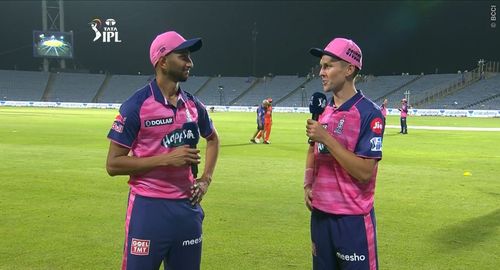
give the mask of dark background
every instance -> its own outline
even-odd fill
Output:
[[[67,61],[67,67],[88,70],[92,72],[107,71],[116,74],[149,74],[153,72],[149,59],[149,45],[156,35],[167,30],[176,30],[186,38],[203,37],[204,47],[193,55],[195,66],[191,74],[200,75],[246,76],[252,74],[252,30],[255,22],[258,30],[257,40],[256,75],[260,76],[270,73],[281,75],[305,74],[319,61],[307,53],[310,47],[323,47],[334,37],[347,37],[353,39],[363,50],[363,74],[385,75],[407,73],[413,74],[428,73],[455,73],[459,70],[474,69],[479,59],[500,61],[500,26],[491,28],[491,4],[500,7],[500,1],[414,1],[408,2],[390,1],[171,1],[75,1],[65,0],[65,30],[74,32],[75,59]],[[42,59],[32,57],[32,30],[42,30],[41,1],[0,1],[0,69],[41,70]],[[111,18],[116,20],[121,43],[92,42],[94,33],[88,24],[94,18],[104,19]],[[57,63],[51,61],[51,67],[57,67]]]

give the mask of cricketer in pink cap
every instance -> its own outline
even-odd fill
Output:
[[[157,66],[156,65],[160,58],[172,52],[186,49],[192,52],[199,50],[202,46],[202,42],[201,38],[195,38],[187,40],[175,31],[168,31],[157,36],[153,41],[150,47],[150,60],[153,66]]]
[[[355,87],[356,77],[362,66],[362,56],[360,48],[352,41],[344,38],[335,38],[323,49],[314,48],[309,50],[313,56],[320,57],[319,66],[319,75],[324,93],[332,94],[324,110],[316,119],[307,119],[306,134],[313,143],[308,149],[304,174],[304,200],[307,208],[311,211],[310,228],[312,247],[312,259],[313,269],[363,269],[378,270],[378,264],[374,200],[378,163],[381,159],[384,128],[384,117],[379,107]]]
[[[362,69],[362,54],[361,50],[358,45],[351,40],[344,38],[335,38],[323,49],[318,48],[314,48],[310,49],[310,53],[314,56],[321,57],[326,54],[327,55],[339,58],[355,66],[360,70]]]

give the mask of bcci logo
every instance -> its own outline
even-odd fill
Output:
[[[115,20],[111,18],[105,20],[105,25],[103,25],[101,20],[97,18],[92,20],[89,24],[92,29],[95,33],[95,38],[94,36],[93,42],[97,42],[96,41],[101,39],[102,37],[102,42],[105,43],[116,42],[114,43],[123,42],[119,39],[119,35]]]

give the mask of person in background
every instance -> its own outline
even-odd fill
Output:
[[[263,100],[261,105],[258,107],[256,112],[257,114],[257,120],[256,118],[257,125],[257,129],[250,140],[250,142],[255,144],[259,142],[259,138],[256,138],[260,133],[264,131],[265,118],[266,110],[269,105],[268,99],[264,99],[266,100]]]
[[[267,98],[266,100],[268,101],[268,105],[265,112],[264,125],[264,130],[259,132],[256,137],[257,141],[258,140],[262,137],[264,138],[264,144],[270,144],[270,138],[272,123],[272,102],[273,102],[272,98]]]
[[[397,109],[400,111],[400,119],[401,131],[398,133],[403,134],[407,134],[407,123],[408,105],[406,97],[401,100],[401,107]]]

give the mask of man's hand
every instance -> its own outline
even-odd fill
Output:
[[[203,196],[207,193],[209,184],[210,184],[211,179],[205,178],[207,177],[202,176],[201,178],[197,179],[195,183],[191,187],[191,196],[190,200],[192,205],[196,205],[196,204],[200,203],[203,198]]]
[[[164,155],[166,159],[170,159],[169,160],[168,164],[172,166],[179,167],[194,164],[199,164],[200,162],[200,158],[201,158],[199,154],[200,150],[192,148],[189,148],[189,146],[184,146],[182,147],[178,147],[173,151],[165,155]]]
[[[312,203],[313,197],[311,185],[308,185],[304,187],[304,198],[306,206],[311,212],[312,210]]]
[[[306,130],[306,134],[311,140],[315,142],[324,143],[326,139],[330,136],[326,129],[318,122],[311,119],[307,120]]]

